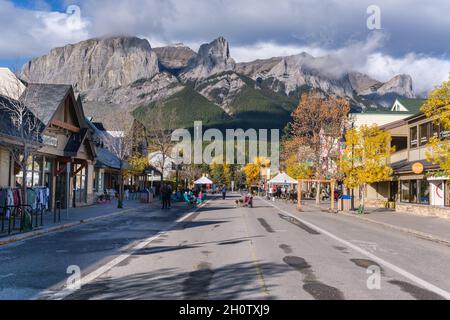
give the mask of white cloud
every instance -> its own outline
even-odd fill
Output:
[[[0,58],[10,58],[34,56],[46,53],[51,48],[64,45],[68,43],[80,41],[89,37],[89,22],[80,15],[47,11],[39,11],[31,10],[15,7],[11,2],[4,0],[0,0],[0,28],[2,31],[0,37]]]
[[[448,79],[450,71],[450,60],[417,55],[412,53],[400,58],[395,58],[379,53],[374,53],[368,56],[366,65],[359,69],[360,71],[365,72],[375,78],[384,81],[388,80],[397,74],[408,74],[412,76],[414,85],[415,92],[422,96],[426,96],[432,89]]]

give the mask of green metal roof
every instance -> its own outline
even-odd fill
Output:
[[[417,114],[421,112],[421,109],[427,100],[425,99],[398,99],[398,100],[404,107],[408,109],[410,113]]]

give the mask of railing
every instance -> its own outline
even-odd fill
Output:
[[[23,232],[35,229],[43,226],[43,215],[45,210],[43,205],[35,209],[28,205],[19,205],[15,206],[8,206],[0,207],[1,217],[1,225],[0,234],[6,232],[6,223],[7,225],[7,234],[10,235],[15,231]],[[30,217],[29,221],[28,222],[27,217]]]

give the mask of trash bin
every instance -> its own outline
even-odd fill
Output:
[[[338,210],[341,211],[350,211],[351,209],[352,197],[347,195],[344,195],[340,197],[338,203]]]

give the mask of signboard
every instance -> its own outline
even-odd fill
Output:
[[[416,163],[412,165],[412,170],[415,174],[419,174],[418,175],[423,173],[424,171],[424,167],[422,163]]]
[[[450,131],[443,131],[441,132],[440,133],[440,138],[442,139],[446,139],[450,137]]]
[[[43,135],[43,141],[44,145],[53,147],[57,147],[58,145],[58,139],[56,137],[45,135]]]

